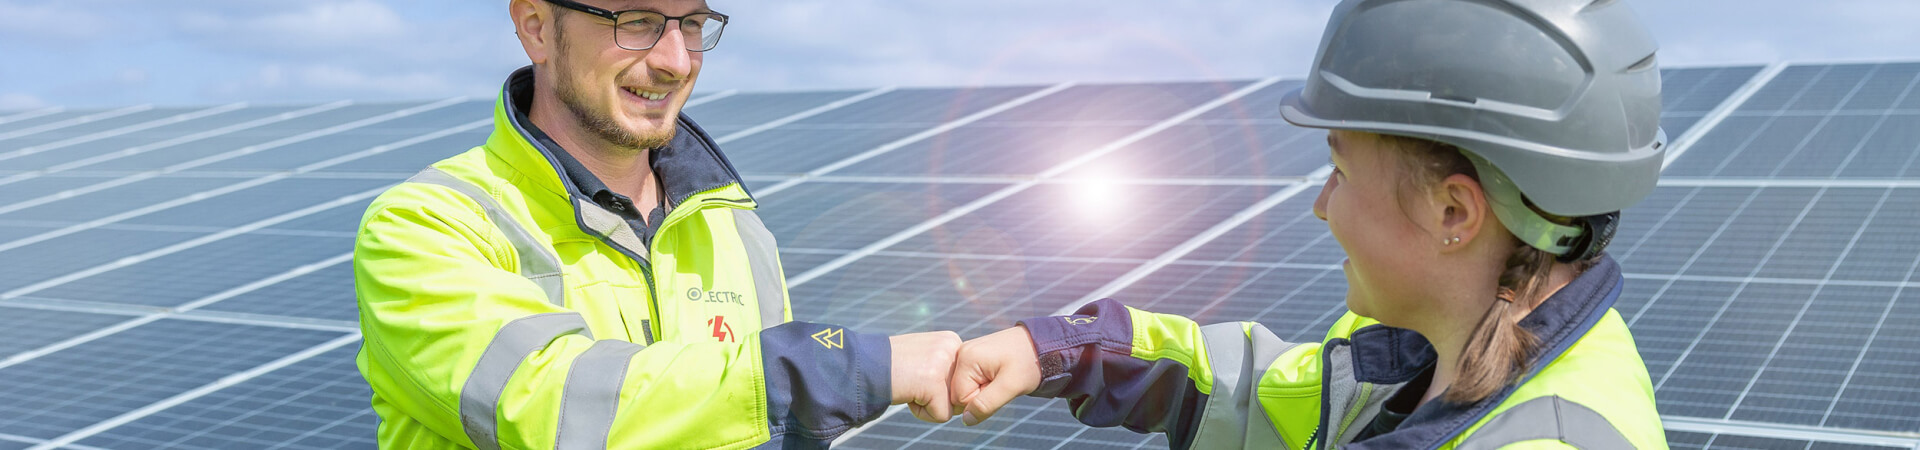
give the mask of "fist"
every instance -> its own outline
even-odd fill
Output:
[[[952,371],[949,389],[956,409],[964,409],[963,422],[968,426],[974,425],[994,415],[997,410],[1017,397],[1031,393],[1038,388],[1042,374],[1030,334],[1023,325],[965,342],[959,348]]]
[[[949,331],[939,331],[890,336],[891,360],[892,404],[908,404],[914,416],[922,420],[935,423],[944,423],[952,417],[948,382],[955,355],[962,342],[956,333]]]

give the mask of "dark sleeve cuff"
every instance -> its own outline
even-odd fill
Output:
[[[797,445],[801,441],[828,442],[849,429],[879,417],[891,403],[891,349],[887,335],[856,333],[839,326],[790,321],[759,333],[768,402],[769,427],[776,440]]]
[[[1113,299],[1102,299],[1079,308],[1074,315],[1033,318],[1019,321],[1030,333],[1041,368],[1043,377],[1039,387],[1029,395],[1034,397],[1055,398],[1066,392],[1077,374],[1084,374],[1097,359],[1090,361],[1085,353],[1089,351],[1117,352],[1121,355],[1130,355],[1132,350],[1132,329],[1130,315],[1126,307]]]

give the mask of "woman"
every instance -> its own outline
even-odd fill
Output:
[[[1283,99],[1282,116],[1296,125],[1328,129],[1333,169],[1313,208],[1347,253],[1348,312],[1319,343],[1286,343],[1252,321],[1200,327],[1189,319],[1130,309],[1113,300],[1100,300],[1070,316],[1039,318],[963,345],[950,391],[972,425],[1018,395],[1069,398],[1075,416],[1087,424],[1167,433],[1174,448],[1667,448],[1646,370],[1621,316],[1610,308],[1623,284],[1619,267],[1603,253],[1620,211],[1645,197],[1654,187],[1663,155],[1654,42],[1629,9],[1617,1],[1347,0],[1335,9],[1307,86]]]

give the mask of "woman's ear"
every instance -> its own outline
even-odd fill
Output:
[[[1453,174],[1442,180],[1432,192],[1436,210],[1438,228],[1445,235],[1437,237],[1443,244],[1445,252],[1465,248],[1478,237],[1484,225],[1492,222],[1489,217],[1492,213],[1492,209],[1479,182],[1466,174]]]

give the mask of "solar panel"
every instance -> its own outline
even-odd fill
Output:
[[[1345,310],[1340,248],[1310,211],[1325,158],[1323,133],[1284,125],[1275,105],[1298,81],[1271,80],[700,94],[689,109],[747,176],[779,245],[798,318],[887,333],[951,329],[971,338],[1108,293],[1147,310],[1188,315],[1203,323],[1256,319],[1291,341],[1315,340]],[[0,379],[24,380],[0,387],[0,450],[60,444],[72,448],[371,448],[375,422],[353,360],[355,324],[349,240],[371,195],[437,160],[476,146],[490,130],[491,99],[449,99],[436,102],[29,111],[0,113],[0,259]],[[1612,250],[1629,279],[1618,308],[1635,332],[1675,448],[1912,449],[1920,425],[1920,293],[1920,207],[1920,94],[1920,63],[1664,69],[1664,126],[1681,153],[1652,197],[1628,211]],[[839,443],[850,448],[1132,448],[1165,446],[1164,436],[1080,426],[1058,401],[1020,399],[982,426],[932,425],[895,413]]]
[[[360,378],[353,359],[359,346],[345,346],[138,420],[76,442],[80,445],[112,449],[187,448],[220,449],[237,447],[302,449],[377,448],[374,436],[366,432],[376,425],[377,416],[364,405],[372,392]]]
[[[42,439],[53,439],[140,408],[340,336],[338,332],[172,320],[160,320],[0,369],[0,375],[11,381],[0,389],[0,433]]]
[[[1783,178],[1855,178],[1910,177],[1916,175],[1916,148],[1920,148],[1920,114],[1920,96],[1913,93],[1920,80],[1920,63],[1890,63],[1886,64],[1799,65],[1787,67],[1696,144],[1667,171],[1668,175],[1687,176]]]

